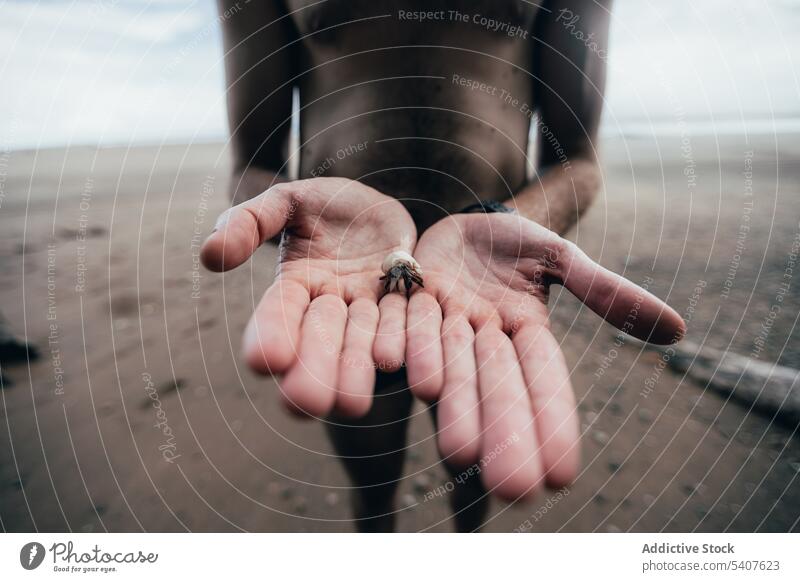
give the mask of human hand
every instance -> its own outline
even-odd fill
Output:
[[[579,461],[579,424],[567,366],[557,340],[550,333],[546,306],[550,284],[562,284],[600,316],[633,336],[657,343],[670,343],[682,337],[685,327],[679,315],[655,296],[595,263],[574,244],[530,220],[510,214],[460,214],[441,220],[422,235],[413,254],[423,269],[425,289],[416,289],[410,300],[407,321],[406,369],[411,390],[424,401],[437,402],[438,444],[442,457],[452,464],[465,466],[490,457],[480,474],[486,489],[511,500],[531,494],[545,482],[555,487],[568,484],[576,477]]]
[[[280,389],[291,410],[321,417],[334,410],[346,416],[360,417],[370,409],[376,373],[375,360],[391,369],[401,367],[405,346],[406,297],[398,293],[383,294],[381,265],[385,255],[394,250],[412,251],[416,242],[416,227],[402,204],[356,181],[339,178],[318,178],[279,184],[256,197],[223,213],[215,230],[204,243],[201,253],[203,264],[212,271],[227,271],[244,263],[263,242],[283,232],[277,276],[254,311],[244,335],[243,352],[248,365],[260,373],[284,375]]]

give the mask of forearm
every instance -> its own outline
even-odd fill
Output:
[[[591,204],[600,188],[601,176],[598,163],[592,159],[571,160],[569,165],[563,164],[551,167],[535,180],[525,186],[510,200],[506,204],[516,208],[519,214],[542,225],[559,234],[563,235],[572,227]]]
[[[565,234],[591,204],[600,188],[601,180],[596,147],[602,112],[608,54],[611,0],[574,1],[570,0],[544,0],[543,5],[547,12],[537,19],[535,34],[538,41],[533,56],[534,93],[538,118],[533,126],[537,131],[537,167],[547,169],[540,172],[540,179],[526,186],[514,197],[520,213],[560,234]]]
[[[228,115],[231,136],[229,146],[234,164],[229,193],[234,204],[253,198],[275,183],[286,181],[285,175],[287,142],[290,131],[294,81],[301,70],[296,47],[297,30],[286,12],[283,0],[241,3],[237,0],[218,0],[224,45]]]
[[[251,166],[244,169],[234,169],[231,176],[228,190],[232,205],[236,205],[246,201],[257,196],[275,184],[288,181],[288,177],[283,174],[279,174],[273,171],[255,166]]]

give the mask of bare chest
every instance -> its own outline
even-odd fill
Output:
[[[465,0],[407,0],[403,1],[371,0],[287,0],[287,6],[305,45],[312,47],[334,47],[339,50],[356,50],[367,47],[429,44],[437,46],[444,42],[456,41],[462,45],[484,45],[488,42],[502,43],[529,39],[539,8],[535,3],[524,0],[488,0],[476,2]]]

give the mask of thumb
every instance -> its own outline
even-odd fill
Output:
[[[200,256],[204,266],[212,271],[218,272],[230,270],[244,263],[263,242],[279,234],[285,227],[291,216],[292,209],[298,202],[284,183],[272,187],[255,198],[232,207],[220,215],[212,232],[202,245]]]
[[[564,286],[587,306],[607,321],[622,331],[639,339],[662,345],[674,343],[682,338],[686,330],[685,324],[679,314],[665,303],[641,287],[597,264],[573,243],[565,241],[563,262],[561,261],[561,277]]]

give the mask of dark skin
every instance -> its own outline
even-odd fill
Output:
[[[579,431],[568,368],[547,322],[546,301],[550,284],[563,284],[595,312],[632,335],[666,344],[680,337],[684,325],[677,314],[652,295],[594,263],[562,236],[594,199],[601,180],[593,146],[601,113],[610,1],[479,2],[281,1],[251,2],[226,18],[222,1],[231,137],[235,166],[231,194],[236,206],[225,215],[203,248],[203,261],[212,270],[226,270],[242,264],[260,244],[282,233],[279,275],[256,309],[243,341],[244,358],[255,371],[279,375],[284,400],[293,412],[323,418],[353,484],[353,507],[358,530],[385,531],[393,529],[394,495],[400,477],[412,394],[432,405],[442,459],[453,475],[503,449],[450,495],[457,530],[479,530],[486,515],[488,492],[510,501],[531,496],[544,485],[563,487],[577,475]],[[407,251],[422,265],[425,288],[414,286],[411,294],[385,292],[380,265],[387,253]],[[300,91],[300,181],[289,181],[286,149],[294,86]],[[515,214],[453,214],[478,200],[497,200],[517,209]],[[533,110],[538,115],[535,178],[529,177],[527,151]],[[488,30],[481,17],[503,25],[498,31]],[[421,20],[415,10],[434,15]]]

